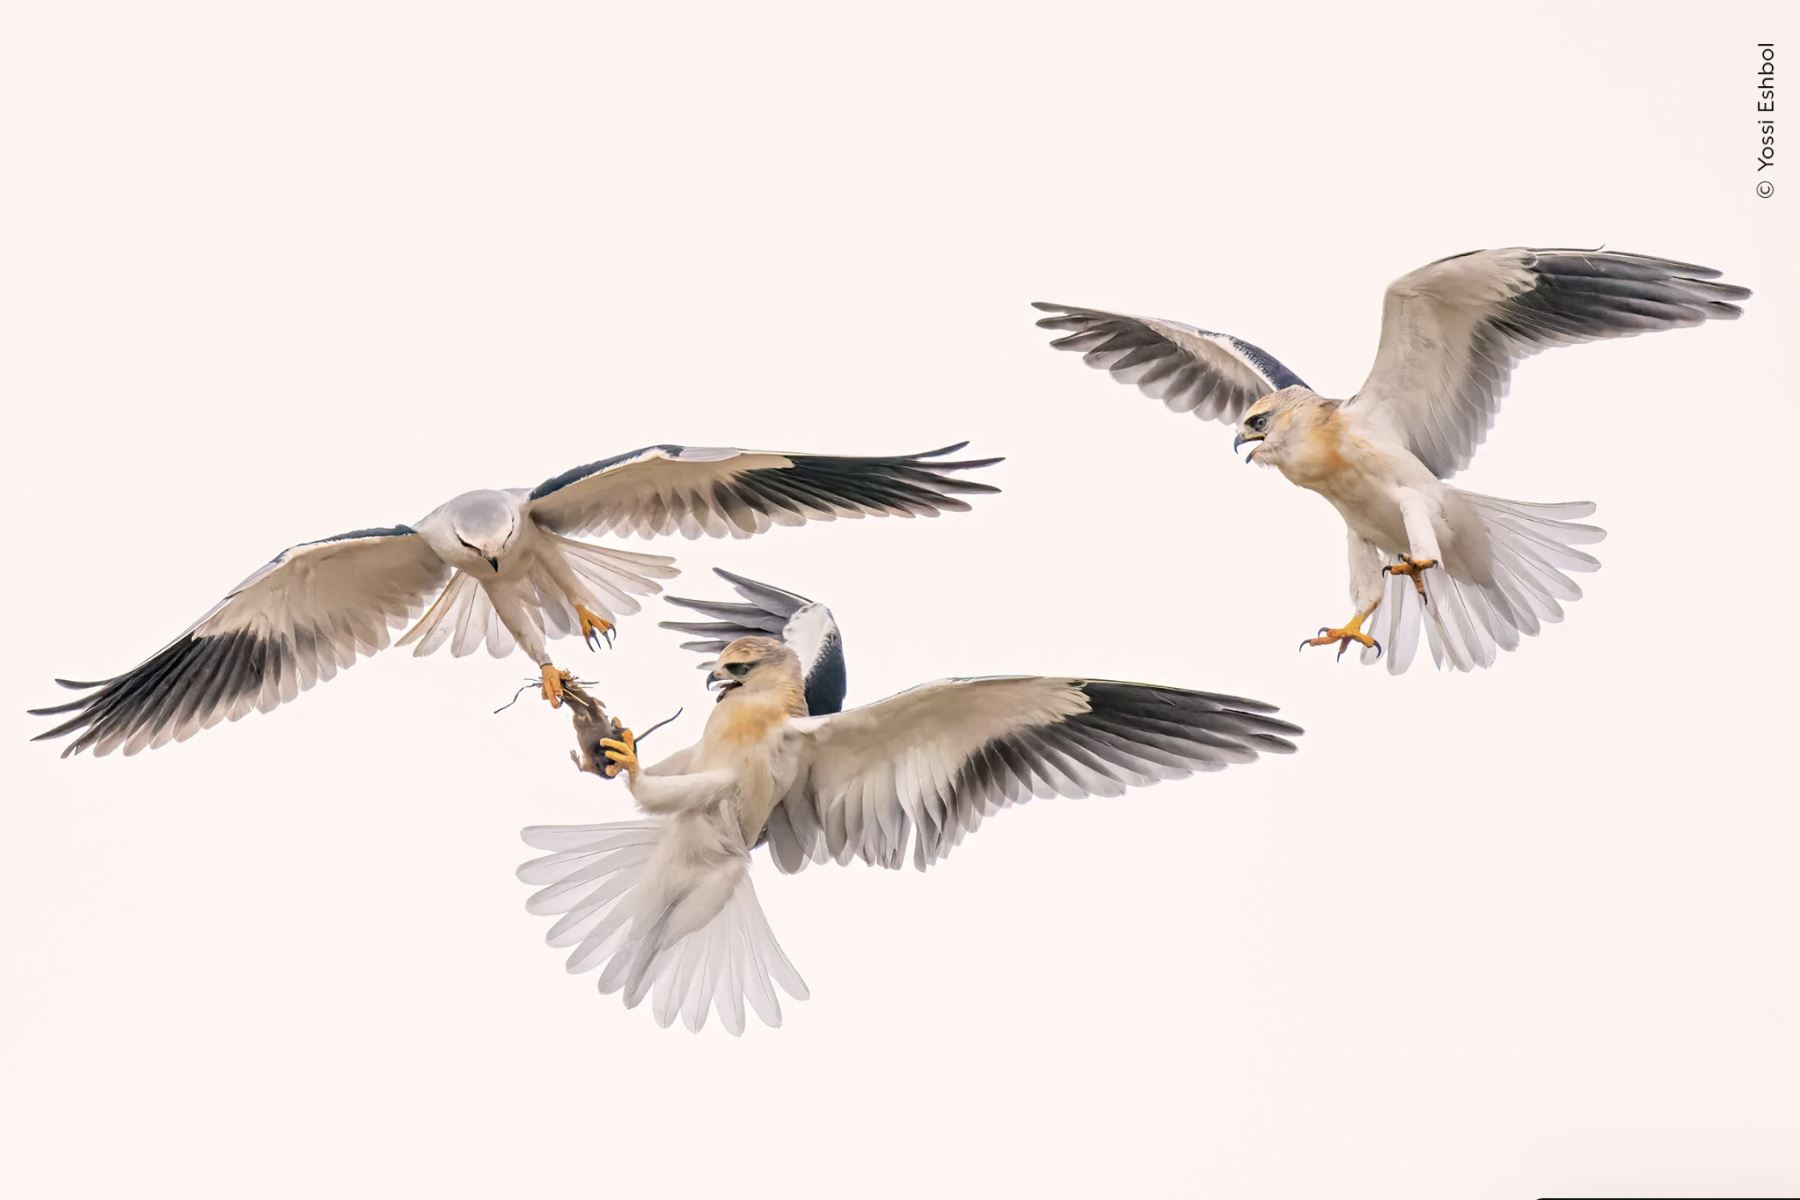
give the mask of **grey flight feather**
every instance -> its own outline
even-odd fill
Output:
[[[1054,348],[1082,353],[1085,362],[1161,401],[1174,412],[1190,412],[1201,418],[1233,423],[1261,395],[1304,382],[1271,354],[1239,338],[1166,319],[1141,317],[1034,301],[1033,307],[1056,315],[1040,319],[1038,326],[1064,333],[1050,343]]]
[[[959,443],[931,451],[888,457],[850,457],[663,445],[649,447],[570,470],[540,485],[529,494],[529,511],[540,524],[561,534],[619,534],[747,537],[778,525],[867,516],[929,517],[970,507],[962,495],[997,492],[996,487],[962,478],[958,473],[993,465],[1002,459],[947,459],[968,444]]]
[[[800,794],[790,794],[770,817],[770,853],[783,871],[796,871],[806,863],[859,858],[874,865],[897,869],[909,858],[920,871],[943,858],[989,814],[1036,796],[1117,796],[1127,789],[1253,761],[1262,753],[1290,753],[1301,727],[1275,717],[1275,706],[1242,697],[1107,680],[1012,677],[944,680],[829,717],[799,722],[817,747]]]
[[[1517,363],[1548,348],[1736,319],[1750,289],[1720,282],[1716,269],[1664,258],[1617,251],[1514,248],[1470,252],[1439,260],[1396,280],[1385,293],[1380,344],[1371,374],[1349,405],[1385,421],[1439,478],[1447,478],[1467,466],[1492,425]]]
[[[73,715],[32,740],[73,736],[62,756],[89,750],[101,756],[121,747],[127,755],[186,738],[219,722],[270,709],[388,644],[389,628],[417,614],[451,572],[409,526],[350,532],[288,548],[244,581],[173,642],[133,669],[109,679],[88,683],[57,680],[58,684],[91,693],[64,705],[31,710],[33,715]]]

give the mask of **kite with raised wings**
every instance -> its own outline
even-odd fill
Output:
[[[766,635],[778,639],[795,652],[801,673],[804,699],[808,714],[815,717],[841,711],[847,690],[848,679],[842,634],[831,611],[820,602],[714,567],[714,574],[731,584],[741,598],[740,602],[706,601],[670,596],[665,601],[711,618],[707,621],[660,621],[659,627],[695,636],[696,640],[684,642],[681,648],[709,655],[699,668],[710,672],[716,665],[716,656],[738,638]]]
[[[1292,483],[1324,495],[1348,523],[1353,617],[1301,645],[1361,645],[1363,662],[1385,658],[1391,673],[1403,672],[1413,659],[1422,623],[1435,662],[1459,671],[1482,667],[1562,615],[1561,604],[1581,595],[1570,574],[1596,570],[1598,561],[1577,546],[1602,539],[1602,530],[1579,522],[1594,511],[1592,503],[1525,503],[1463,491],[1444,482],[1467,465],[1492,424],[1517,362],[1547,348],[1737,318],[1749,290],[1718,281],[1717,270],[1660,258],[1612,251],[1511,248],[1470,252],[1436,261],[1395,281],[1387,290],[1375,364],[1363,387],[1348,400],[1325,399],[1267,352],[1238,338],[1171,321],[1042,303],[1038,325],[1065,333],[1053,343],[1179,411],[1238,425],[1234,449],[1254,442],[1248,460],[1275,467]]]
[[[658,1022],[700,1029],[713,1011],[734,1035],[746,1027],[746,1006],[770,1026],[782,1020],[776,987],[801,1000],[809,993],[765,920],[750,880],[751,852],[764,845],[779,871],[790,874],[812,863],[862,861],[886,868],[934,865],[990,814],[1035,796],[1118,796],[1128,789],[1291,751],[1299,728],[1274,716],[1274,707],[1254,700],[1150,685],[1078,678],[950,678],[843,712],[841,641],[827,611],[790,593],[731,576],[749,605],[690,604],[720,621],[687,629],[710,639],[694,646],[707,652],[726,627],[775,625],[780,636],[741,636],[718,648],[707,677],[720,694],[699,742],[650,767],[640,766],[631,734],[600,743],[625,776],[645,819],[594,825],[530,827],[522,837],[547,854],[520,867],[520,880],[540,887],[526,903],[531,913],[558,916],[546,940],[568,950],[571,973],[600,969],[598,988],[634,1007],[649,997]],[[812,694],[835,711],[811,711]]]
[[[399,642],[424,655],[446,645],[459,657],[484,645],[495,658],[522,647],[541,667],[543,697],[556,706],[569,676],[551,663],[547,642],[577,632],[593,647],[662,580],[678,574],[669,557],[628,552],[575,540],[581,535],[748,537],[778,525],[867,516],[931,516],[970,507],[961,495],[998,490],[957,475],[1001,460],[949,460],[965,443],[923,453],[888,457],[848,457],[659,445],[577,467],[529,489],[471,491],[447,502],[413,525],[368,529],[291,547],[253,574],[163,650],[123,675],[92,683],[56,681],[88,695],[34,714],[71,716],[36,739],[72,736],[63,754],[150,749],[252,711],[266,711],[389,644],[389,631],[424,613]]]

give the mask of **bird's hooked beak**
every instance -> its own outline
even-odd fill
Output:
[[[1258,443],[1265,440],[1265,434],[1252,434],[1247,436],[1240,432],[1234,438],[1232,448],[1234,455],[1240,447],[1247,443]],[[1254,462],[1256,452],[1253,448],[1243,461],[1247,463]]]
[[[500,567],[497,556],[493,556],[489,555],[486,560],[497,574],[500,569]]]
[[[707,689],[718,693],[717,700],[722,700],[730,691],[742,686],[742,680],[723,672],[723,667],[716,667],[708,676],[706,683]]]

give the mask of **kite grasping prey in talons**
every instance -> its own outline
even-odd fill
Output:
[[[577,746],[569,755],[578,770],[608,778],[616,777],[622,769],[609,759],[608,750],[618,743],[633,747],[660,728],[679,717],[680,711],[648,728],[643,734],[635,734],[608,712],[602,702],[588,693],[579,681],[571,680],[564,684],[563,703],[571,714]]]
[[[736,638],[719,651],[707,676],[718,697],[700,742],[647,767],[629,734],[601,741],[607,760],[621,768],[644,819],[603,824],[527,828],[523,840],[547,854],[520,867],[520,880],[539,887],[526,904],[531,913],[558,916],[547,937],[552,946],[568,948],[571,973],[599,969],[599,991],[621,993],[628,1008],[652,997],[656,1020],[699,1030],[713,1011],[734,1035],[745,1028],[746,1005],[770,1026],[781,1023],[776,987],[801,1000],[808,990],[777,942],[756,898],[749,876],[753,852],[764,846],[779,872],[856,858],[883,868],[935,865],[988,815],[1035,796],[1118,796],[1128,789],[1291,751],[1298,729],[1258,701],[1149,685],[1074,678],[1011,677],[943,680],[847,711],[822,714],[807,710],[808,681],[789,620],[779,639],[762,635]],[[751,612],[727,617],[722,625],[759,619]],[[780,605],[751,601],[776,618]]]
[[[389,644],[389,630],[420,618],[398,642],[423,655],[447,645],[459,657],[484,645],[495,658],[521,647],[540,667],[542,697],[557,706],[570,675],[552,662],[547,643],[577,633],[592,647],[676,571],[669,557],[628,552],[575,540],[582,535],[749,537],[780,525],[865,516],[931,516],[970,507],[961,495],[998,490],[957,475],[1000,460],[947,460],[963,446],[895,457],[845,457],[658,445],[578,467],[530,488],[466,492],[414,524],[362,530],[292,547],[253,574],[172,643],[130,672],[94,683],[56,682],[89,694],[34,713],[70,716],[38,738],[72,737],[64,753],[134,753],[279,704]]]
[[[1715,269],[1623,252],[1513,248],[1472,252],[1436,261],[1395,281],[1387,290],[1375,363],[1361,389],[1347,401],[1322,397],[1268,353],[1240,339],[1172,321],[1049,304],[1039,325],[1066,333],[1051,345],[1083,354],[1086,361],[1179,411],[1237,424],[1233,449],[1252,444],[1247,461],[1275,467],[1291,482],[1327,497],[1348,524],[1353,617],[1300,645],[1360,645],[1365,664],[1385,656],[1390,673],[1403,672],[1414,658],[1421,623],[1437,665],[1464,671],[1485,666],[1562,615],[1562,605],[1582,594],[1568,574],[1595,570],[1599,561],[1575,546],[1601,540],[1604,531],[1578,521],[1594,512],[1591,503],[1526,503],[1467,492],[1444,482],[1468,464],[1494,419],[1517,362],[1547,348],[1738,318],[1748,289],[1719,282]]]

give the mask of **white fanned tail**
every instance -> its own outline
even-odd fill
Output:
[[[1429,602],[1421,605],[1412,581],[1403,575],[1387,577],[1381,604],[1370,621],[1370,632],[1383,647],[1382,657],[1392,675],[1405,671],[1415,658],[1421,627],[1436,665],[1465,671],[1492,666],[1501,651],[1515,650],[1523,637],[1536,635],[1543,625],[1561,621],[1564,604],[1580,598],[1582,591],[1570,575],[1597,571],[1600,561],[1575,546],[1599,542],[1606,534],[1598,527],[1578,522],[1596,510],[1590,502],[1546,503],[1521,502],[1462,492],[1488,529],[1493,559],[1493,579],[1485,583],[1454,577],[1440,565],[1424,575]],[[1377,661],[1376,651],[1365,648],[1360,658],[1365,664]]]
[[[574,606],[579,601],[610,622],[641,610],[636,597],[660,592],[658,580],[679,574],[667,556],[620,551],[546,533],[549,553],[556,553],[584,587],[584,595],[569,595],[542,561],[537,561],[524,579],[507,582],[510,607],[546,641],[572,635],[580,626]],[[448,644],[454,657],[469,655],[485,643],[492,657],[505,657],[515,648],[515,639],[497,611],[486,587],[472,576],[458,571],[426,613],[396,644],[414,644],[414,655],[427,655]]]
[[[521,833],[527,845],[550,852],[519,867],[520,880],[541,886],[526,903],[529,912],[560,915],[546,937],[550,946],[571,948],[566,965],[572,974],[600,968],[599,991],[622,993],[628,1009],[649,998],[658,1023],[666,1028],[679,1016],[689,1030],[699,1031],[713,1011],[733,1036],[744,1032],[747,1007],[770,1027],[782,1024],[776,985],[796,999],[807,999],[808,990],[778,944],[758,903],[749,876],[749,857],[741,845],[698,844],[679,821],[652,819],[594,825],[529,827]]]

